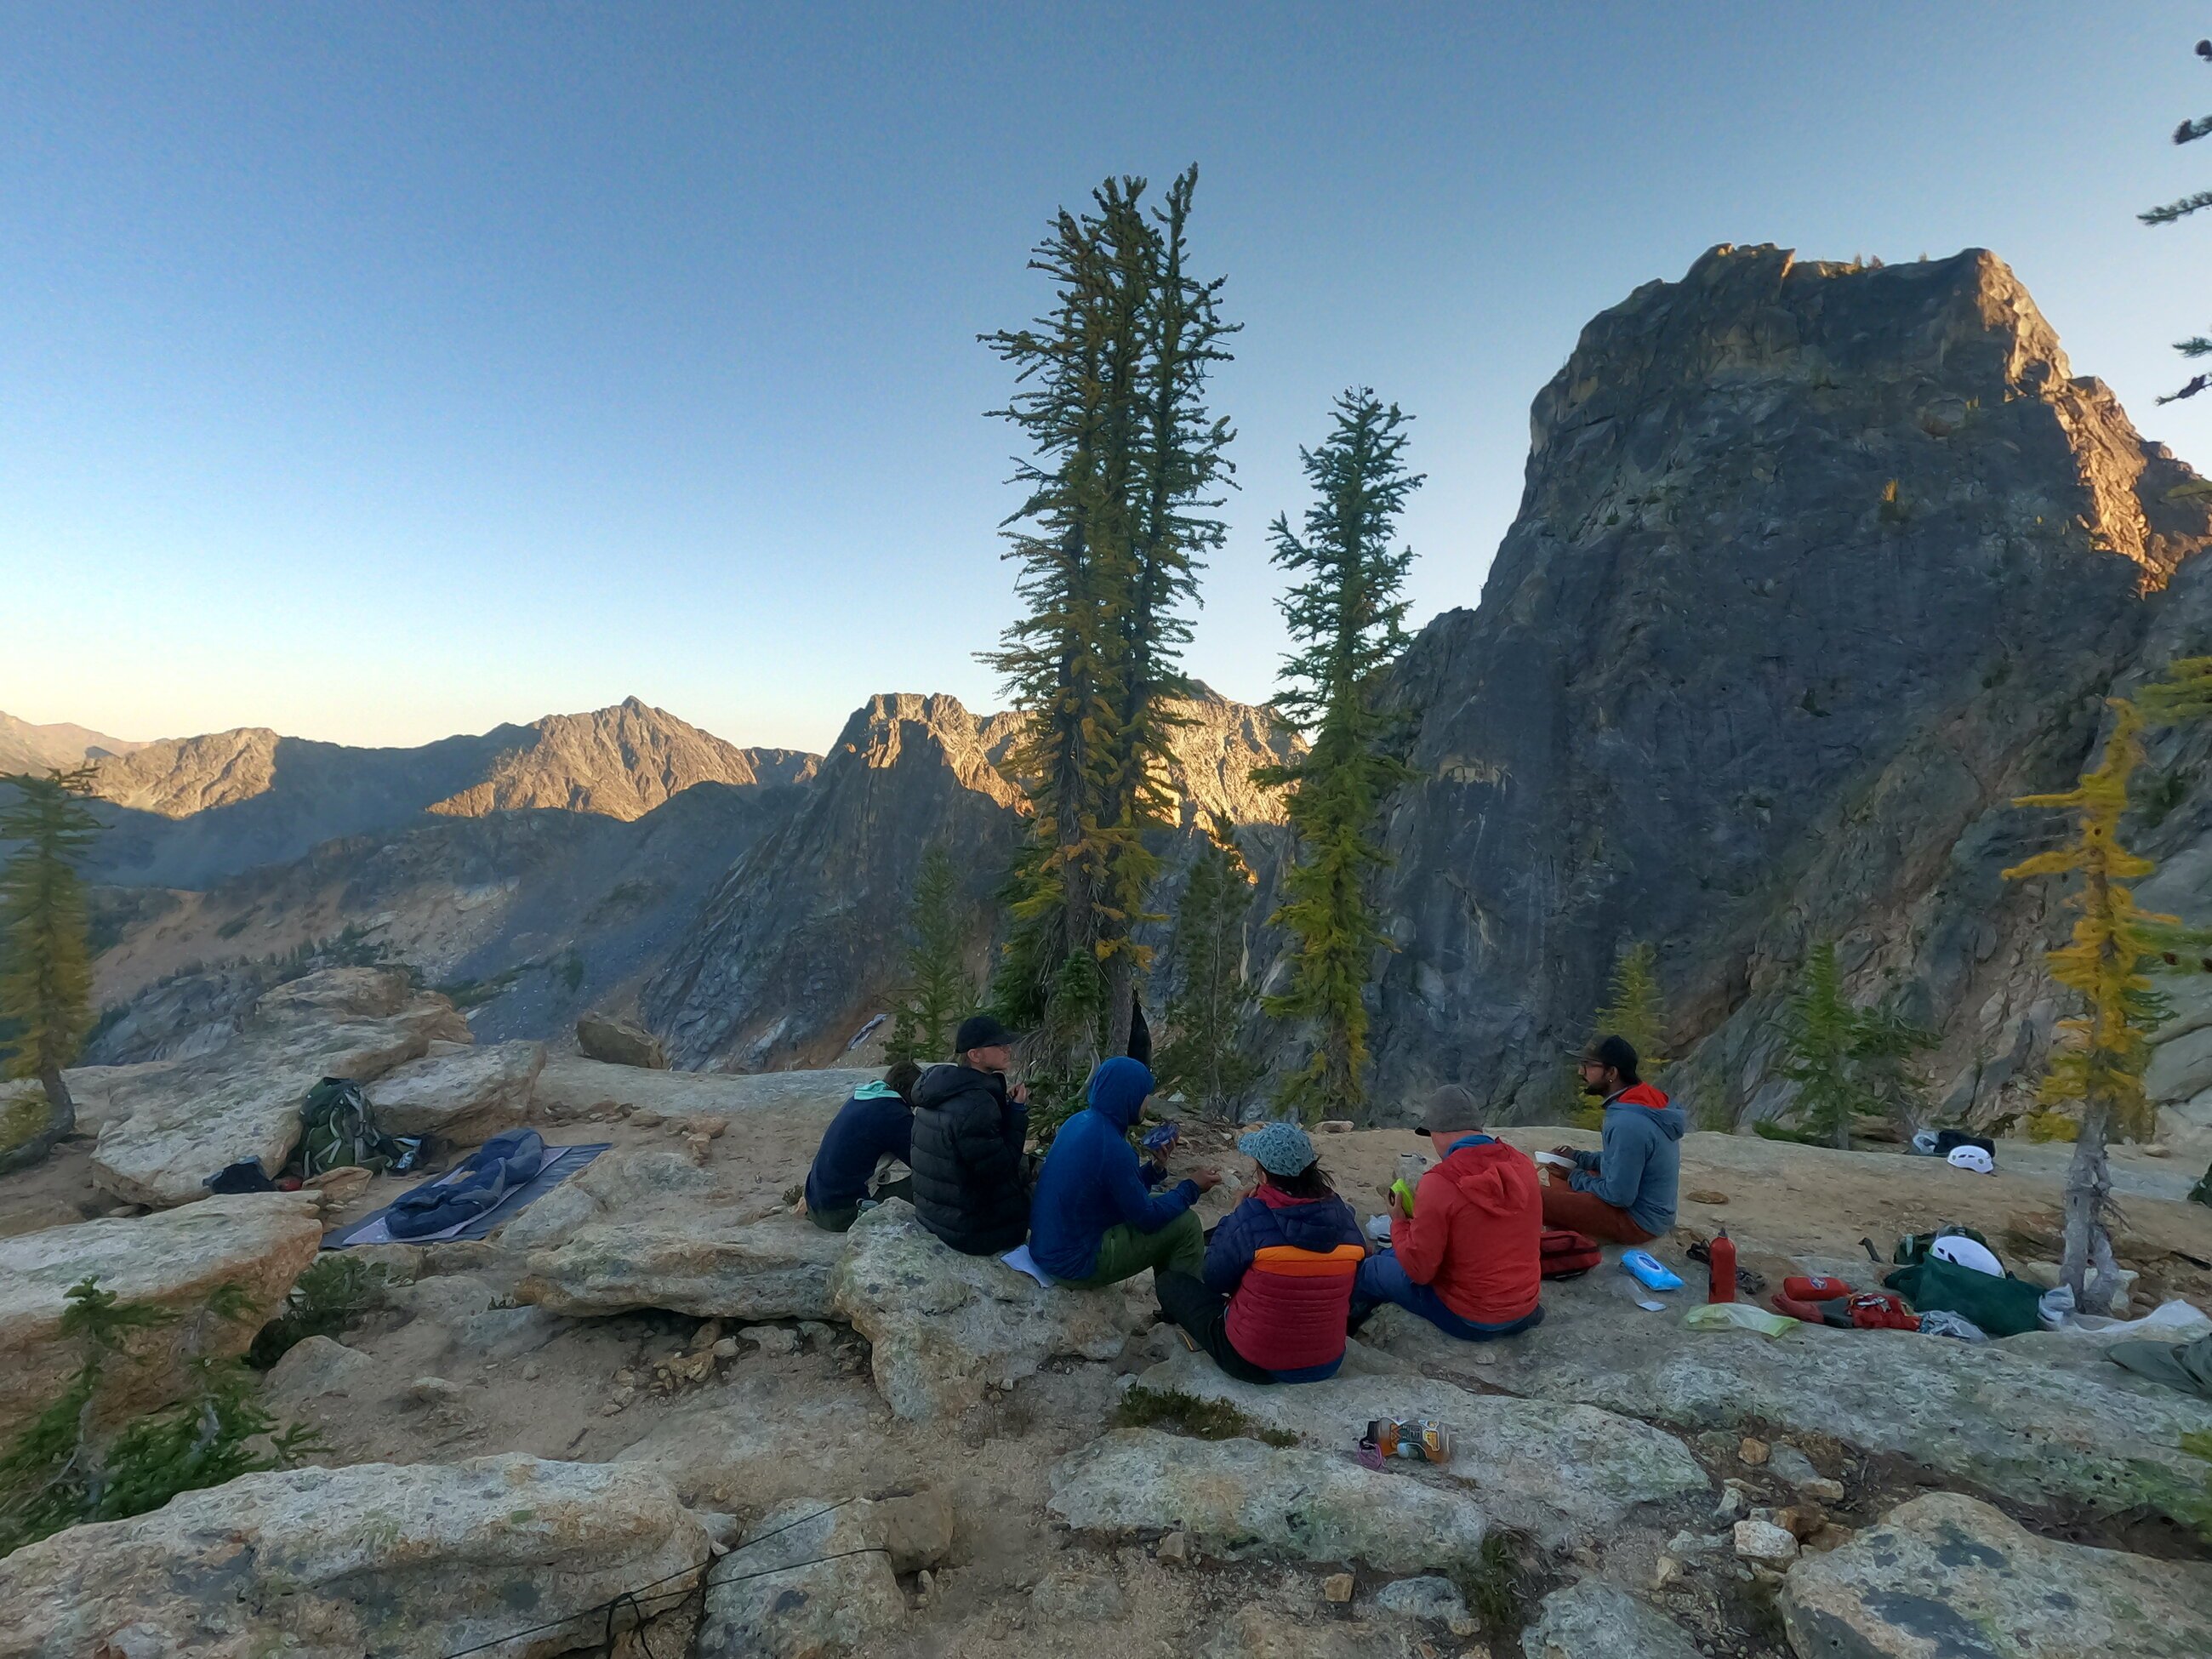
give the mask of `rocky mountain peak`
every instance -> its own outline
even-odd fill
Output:
[[[763,781],[749,753],[632,696],[616,706],[584,714],[548,716],[521,728],[501,728],[516,738],[496,755],[482,781],[428,807],[434,814],[475,817],[492,811],[538,808],[583,811],[628,820],[640,817],[681,791],[702,781],[750,787]]]
[[[1557,506],[1589,514],[1571,526],[1579,538],[1662,513],[1719,432],[1746,441],[1736,481],[1781,499],[1802,485],[1777,463],[1830,435],[1857,444],[1862,471],[1884,471],[1859,510],[1898,523],[1969,498],[1980,484],[1983,458],[2013,452],[2033,483],[2009,501],[2007,518],[2024,530],[2067,526],[2084,549],[2129,558],[2154,587],[2204,539],[2204,512],[2166,500],[2191,475],[2162,446],[2144,443],[2102,382],[2075,376],[2057,336],[2010,267],[1984,248],[1898,265],[1802,261],[1785,248],[1722,245],[1700,257],[1679,283],[1650,282],[1586,325],[1566,365],[1535,399],[1525,512]]]
[[[141,745],[70,723],[37,724],[0,712],[0,775],[43,772],[51,769],[71,769],[88,761],[130,752]]]
[[[944,694],[876,694],[850,717],[822,767],[823,787],[834,787],[855,769],[884,770],[907,764],[939,764],[948,769],[959,787],[979,793],[1000,807],[1014,808],[1020,800],[1019,792],[1000,771],[981,736],[983,726],[957,697]]]
[[[2212,538],[2203,500],[2168,496],[2195,475],[2140,436],[2100,383],[2079,378],[2014,273],[1985,250],[1892,267],[1806,262],[1778,247],[1722,247],[1595,318],[1534,406],[1524,495],[1474,612],[1447,612],[1425,629],[1398,672],[1422,774],[1391,808],[1391,933],[1374,1042],[1385,1093],[1448,1079],[1541,1110],[1559,1045],[1582,1038],[1620,945],[1653,940],[1684,1047],[1705,1039],[1695,1092],[1719,1115],[1771,1098],[1772,1007],[1810,938],[1846,938],[1862,999],[1893,989],[1934,1025],[1986,993],[1974,955],[1995,943],[1986,918],[2011,901],[1996,873],[2019,832],[2012,797],[2069,781],[2093,739],[2100,696],[2132,662],[2169,574]]]
[[[265,793],[274,782],[279,734],[270,728],[246,727],[188,738],[155,741],[98,762],[94,788],[100,797],[122,806],[175,818],[242,801]]]

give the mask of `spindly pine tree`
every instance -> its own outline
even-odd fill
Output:
[[[1292,935],[1291,984],[1264,1004],[1269,1015],[1298,1020],[1310,1035],[1308,1058],[1284,1083],[1283,1103],[1305,1116],[1353,1111],[1364,1102],[1367,1062],[1365,992],[1372,956],[1389,941],[1376,923],[1367,887],[1387,856],[1376,837],[1376,821],[1386,793],[1409,772],[1389,748],[1390,719],[1377,705],[1380,676],[1405,647],[1403,586],[1413,553],[1393,544],[1396,517],[1422,479],[1402,465],[1407,417],[1364,388],[1347,391],[1335,401],[1334,429],[1317,450],[1301,450],[1302,465],[1316,494],[1299,536],[1280,514],[1273,525],[1273,563],[1298,577],[1279,604],[1296,647],[1279,674],[1284,686],[1273,703],[1287,720],[1313,733],[1307,754],[1291,764],[1255,771],[1256,781],[1290,786],[1287,811],[1300,855],[1285,880],[1285,900],[1271,920]]]
[[[1245,926],[1251,902],[1252,878],[1233,843],[1218,835],[1194,864],[1176,917],[1170,960],[1175,977],[1167,1008],[1168,1033],[1155,1066],[1162,1091],[1181,1089],[1209,1116],[1227,1118],[1257,1080],[1261,1068],[1239,1048],[1239,1032],[1256,999],[1244,972]]]
[[[1832,1135],[1837,1147],[1847,1149],[1857,1095],[1849,1068],[1855,1030],[1855,1011],[1843,995],[1834,941],[1820,940],[1808,951],[1798,983],[1784,1007],[1784,1058],[1780,1074],[1798,1085],[1796,1104],[1810,1130]]]
[[[9,1032],[6,1075],[40,1079],[47,1102],[44,1123],[0,1150],[0,1172],[36,1163],[75,1127],[74,1106],[62,1072],[76,1057],[91,1026],[91,972],[85,890],[76,866],[98,832],[99,823],[83,801],[90,791],[91,769],[7,778],[16,800],[0,812],[0,840],[17,847],[0,876],[0,1021]]]
[[[2063,1274],[2081,1311],[2102,1315],[2118,1283],[2109,1230],[2111,1184],[2106,1143],[2114,1132],[2146,1134],[2154,1115],[2142,1082],[2153,1032],[2165,1012],[2148,975],[2175,919],[2143,912],[2134,901],[2131,884],[2153,872],[2154,862],[2129,850],[2118,838],[2130,777],[2144,759],[2142,711],[2126,699],[2113,698],[2114,721],[2096,766],[2071,791],[2018,798],[2016,805],[2061,809],[2070,815],[2074,832],[2066,842],[2003,872],[2008,880],[2052,875],[2078,878],[2065,902],[2076,916],[2069,944],[2045,953],[2052,977],[2078,995],[2084,1012],[2060,1024],[2061,1042],[2039,1091],[2042,1103],[2077,1116],[2079,1126],[2065,1187]]]
[[[2138,216],[2142,222],[2154,227],[2170,224],[2212,205],[2212,191],[2202,191],[2142,212]],[[2176,145],[2186,144],[2212,135],[2212,115],[2182,120],[2172,136]],[[2200,334],[2176,343],[2175,349],[2191,360],[2212,354],[2212,338]],[[2212,374],[2197,374],[2172,394],[2157,399],[2161,404],[2194,397],[2212,383]],[[2199,40],[2194,49],[2199,59],[2212,64],[2212,40]]]
[[[1664,1012],[1656,975],[1655,947],[1649,942],[1632,942],[1622,948],[1617,955],[1606,1005],[1597,1012],[1593,1037],[1611,1034],[1625,1037],[1638,1052],[1640,1073],[1646,1079],[1654,1078],[1668,1061],[1664,1053]],[[1578,1102],[1570,1116],[1576,1127],[1600,1127],[1603,1115],[1602,1103],[1580,1095],[1579,1078],[1572,1083]]]
[[[895,1004],[892,1033],[885,1050],[889,1060],[909,1060],[926,1064],[948,1058],[957,1024],[971,1010],[976,987],[967,965],[967,914],[960,897],[957,869],[944,843],[933,842],[922,852],[908,919],[908,938],[902,964],[904,978]]]
[[[990,657],[1028,722],[1011,762],[1031,805],[1031,835],[1015,863],[1006,894],[1014,927],[994,977],[993,1000],[1007,1019],[1032,1031],[1032,1081],[1071,1090],[1101,1054],[1126,1048],[1133,1018],[1134,979],[1147,955],[1133,934],[1159,867],[1145,832],[1168,825],[1167,802],[1158,781],[1171,728],[1166,702],[1188,688],[1179,665],[1201,558],[1224,535],[1216,490],[1227,477],[1228,425],[1206,415],[1203,398],[1212,367],[1227,358],[1216,282],[1189,275],[1186,238],[1195,169],[1174,182],[1164,212],[1146,212],[1142,179],[1109,179],[1095,192],[1091,213],[1061,212],[1030,262],[1054,283],[1054,307],[1030,327],[984,337],[1017,373],[1018,391],[1000,414],[1021,428],[1032,452],[1016,473],[1029,492],[1008,532],[1025,611]]]

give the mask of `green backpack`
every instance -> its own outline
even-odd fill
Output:
[[[358,1084],[349,1079],[326,1077],[310,1091],[301,1109],[302,1132],[298,1152],[303,1177],[311,1177],[337,1168],[359,1166],[380,1173],[392,1163],[396,1151],[390,1139],[377,1130],[367,1097]]]

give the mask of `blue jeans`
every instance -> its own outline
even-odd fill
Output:
[[[1406,1308],[1449,1335],[1463,1340],[1480,1341],[1512,1335],[1531,1328],[1541,1321],[1544,1311],[1540,1304],[1519,1320],[1500,1324],[1486,1324],[1466,1320],[1449,1308],[1431,1285],[1413,1283],[1392,1251],[1387,1249],[1364,1261],[1358,1269],[1349,1316],[1349,1327],[1356,1332],[1376,1308],[1387,1303]]]

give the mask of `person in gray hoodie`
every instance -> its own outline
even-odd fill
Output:
[[[1639,1057],[1633,1046],[1620,1036],[1606,1036],[1591,1043],[1580,1063],[1584,1090],[1604,1099],[1601,1148],[1596,1154],[1563,1146],[1554,1150],[1575,1166],[1562,1185],[1559,1168],[1548,1169],[1541,1204],[1545,1225],[1571,1229],[1598,1238],[1628,1244],[1643,1244],[1671,1230],[1675,1221],[1680,1166],[1680,1140],[1686,1129],[1686,1115],[1664,1092],[1638,1079]]]

